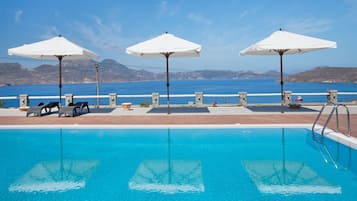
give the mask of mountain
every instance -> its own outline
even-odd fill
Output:
[[[35,75],[33,71],[29,69],[23,68],[22,68],[20,64],[16,63],[1,63],[0,66],[0,85],[9,84],[21,84],[28,83],[28,78],[30,78],[32,80],[37,80],[37,75]]]
[[[291,82],[348,82],[357,83],[357,67],[318,67],[304,72],[303,72],[292,75],[286,77],[286,81]]]
[[[239,71],[219,70],[197,70],[199,71],[182,72],[172,73],[171,77],[172,79],[181,80],[185,80],[189,79],[193,80],[202,79],[208,80],[219,79],[238,79],[259,78],[275,78],[279,76],[279,72],[274,71],[270,71],[265,73],[261,73],[250,71]]]
[[[96,71],[95,64],[99,63],[99,71],[101,82],[123,82],[134,81],[157,80],[164,80],[166,76],[165,72],[159,73],[155,73],[144,70],[135,70],[130,68],[111,59],[106,59],[98,63],[90,60],[88,61],[63,61],[62,74],[63,83],[81,83],[96,82]],[[58,83],[59,78],[58,65],[43,65],[33,68],[25,68],[17,63],[0,63],[0,85],[38,84]],[[270,71],[266,73],[258,73],[250,71],[243,71],[213,70],[198,70],[200,71],[184,72],[176,72],[170,73],[170,80],[205,79],[232,79],[255,78],[267,78],[265,77],[275,78],[279,76],[279,73],[275,71]]]
[[[59,72],[58,65],[41,65],[32,69],[23,67],[17,63],[0,63],[0,85],[9,84],[13,85],[18,84],[35,84],[58,83],[59,77]],[[114,60],[107,59],[98,63],[101,82],[121,82],[128,81],[149,80],[156,79],[155,74],[147,71],[130,69]],[[98,62],[92,61],[64,61],[62,67],[62,75],[63,83],[77,83],[96,82],[96,71],[95,64]]]

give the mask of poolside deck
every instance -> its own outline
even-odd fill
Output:
[[[102,125],[153,125],[157,124],[164,125],[179,125],[183,124],[188,125],[198,124],[200,125],[223,124],[229,124],[233,125],[238,124],[312,124],[316,117],[321,106],[305,107],[300,110],[288,110],[281,115],[279,107],[211,107],[207,108],[208,112],[201,110],[188,110],[183,107],[181,113],[179,109],[168,115],[165,113],[165,109],[156,113],[150,113],[150,108],[145,108],[135,107],[131,110],[127,110],[120,108],[109,108],[91,109],[91,113],[83,114],[74,118],[70,117],[64,117],[58,118],[57,112],[52,114],[40,117],[33,117],[25,118],[26,114],[16,109],[0,109],[0,125],[49,125],[60,124],[71,125],[75,124],[84,125],[91,125],[95,124]],[[350,120],[352,132],[351,133],[353,137],[357,137],[357,106],[350,106]],[[346,113],[341,110],[340,115],[340,132],[347,133]],[[336,118],[332,118],[328,127],[332,129],[336,127]],[[328,114],[324,113],[321,119],[318,123],[322,125],[327,118]]]

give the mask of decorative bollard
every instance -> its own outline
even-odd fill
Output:
[[[338,95],[338,91],[336,90],[328,90],[327,101],[329,104],[337,104],[338,102],[338,98],[337,100]]]
[[[117,106],[117,94],[115,93],[110,93],[109,96],[109,104],[111,108],[112,106],[112,108]]]
[[[284,94],[284,105],[286,106],[292,103],[291,96],[292,98],[292,91],[284,91],[283,96]]]
[[[67,106],[72,103],[73,103],[73,94],[65,94],[65,105]]]
[[[21,94],[20,97],[20,103],[19,101],[20,108],[18,109],[23,110],[27,110],[27,109],[29,105],[29,96],[26,94]]]
[[[247,92],[239,92],[239,102],[241,106],[247,106]]]
[[[159,106],[159,93],[155,92],[153,93],[152,94],[152,107],[155,108]]]
[[[195,92],[195,106],[198,107],[204,106],[203,105],[203,92]]]

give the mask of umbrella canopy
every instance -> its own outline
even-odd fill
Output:
[[[59,59],[59,85],[60,91],[59,98],[61,104],[62,84],[62,58],[77,60],[75,59],[94,59],[99,57],[96,54],[80,46],[73,43],[60,35],[50,39],[37,42],[31,44],[27,44],[17,47],[8,49],[8,54],[18,56],[39,59]]]
[[[167,32],[159,36],[137,44],[127,48],[126,51],[129,54],[135,55],[135,56],[151,58],[158,57],[166,57],[166,70],[167,92],[168,114],[170,113],[170,109],[169,86],[169,57],[194,57],[199,56],[201,49],[202,49],[201,45],[179,38]]]
[[[280,55],[280,59],[281,97],[281,111],[283,114],[284,110],[283,106],[284,104],[284,99],[283,90],[284,92],[283,83],[283,65],[282,58],[284,54],[295,54],[308,52],[316,50],[324,49],[329,48],[336,48],[336,42],[325,40],[293,33],[284,31],[280,30],[273,33],[268,37],[252,45],[245,49],[240,52],[241,55]]]

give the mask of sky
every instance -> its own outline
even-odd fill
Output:
[[[0,47],[0,62],[17,62],[26,67],[32,67],[46,63],[57,63],[53,61],[28,59],[7,55],[7,49],[53,37],[60,34],[73,42],[94,52],[100,56],[99,61],[109,58],[117,61],[134,69],[143,69],[154,72],[160,72],[165,70],[165,60],[158,58],[141,58],[126,54],[126,48],[137,43],[147,40],[167,32],[179,37],[202,45],[202,51],[200,57],[190,58],[170,58],[170,69],[175,72],[208,69],[221,70],[265,72],[271,70],[279,71],[279,56],[240,56],[239,52],[254,43],[258,42],[280,28],[287,31],[338,42],[337,48],[316,51],[304,54],[294,55],[288,55],[284,57],[284,66],[285,72],[290,73],[300,72],[320,66],[347,67],[357,67],[357,0],[249,0],[106,0],[97,1],[79,0],[1,0],[0,5],[0,24],[1,28]]]

